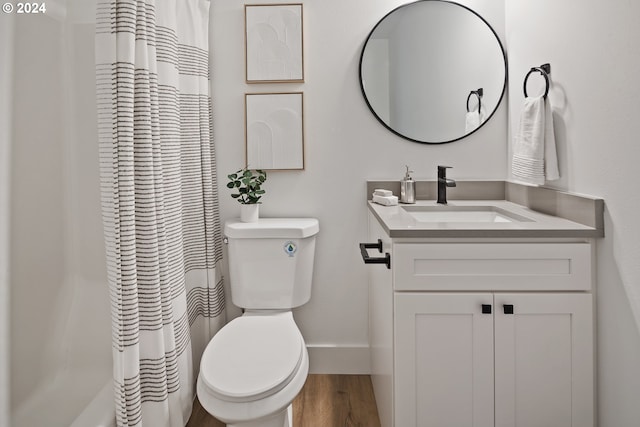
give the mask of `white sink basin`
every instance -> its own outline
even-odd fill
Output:
[[[446,205],[442,206],[402,206],[402,208],[418,222],[462,222],[473,223],[477,222],[484,223],[527,222],[533,221],[532,220],[517,214],[509,212],[501,208],[494,206],[457,206]]]

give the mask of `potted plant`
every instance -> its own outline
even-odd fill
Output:
[[[259,201],[266,190],[261,189],[262,184],[266,181],[267,175],[264,171],[259,169],[255,170],[251,170],[246,167],[228,175],[229,181],[226,187],[238,191],[230,196],[237,200],[241,205],[241,221],[246,222],[253,222],[258,220],[259,213],[258,211]]]

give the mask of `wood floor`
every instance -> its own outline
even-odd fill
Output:
[[[326,375],[309,375],[304,387],[293,403],[293,427],[380,427],[380,422],[378,416],[370,378],[368,375]],[[205,411],[196,399],[191,417],[186,427],[225,427],[225,425],[214,418]]]

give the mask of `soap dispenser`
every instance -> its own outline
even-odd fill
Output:
[[[406,165],[406,172],[404,177],[400,183],[400,202],[402,203],[411,204],[415,203],[415,182],[410,175],[414,171],[410,171],[408,165]]]

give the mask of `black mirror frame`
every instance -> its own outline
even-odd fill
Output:
[[[501,104],[505,94],[508,80],[508,65],[506,52],[502,43],[498,35],[491,25],[479,14],[467,6],[448,0],[418,0],[396,7],[381,18],[372,29],[365,40],[361,52],[358,70],[360,87],[364,99],[369,109],[376,118],[383,126],[396,135],[413,142],[425,144],[443,144],[457,141],[467,137],[473,134],[483,127],[494,115]],[[390,15],[398,10],[412,5],[418,3],[426,2],[427,1],[436,1],[444,3],[449,3],[467,10],[477,16],[483,22],[484,22],[494,35],[502,53],[504,64],[505,74],[503,86],[501,94],[495,107],[491,113],[476,129],[457,138],[445,141],[437,142],[424,141],[415,139],[402,134],[391,127],[380,118],[370,103],[367,97],[362,79],[362,66],[365,49],[371,37],[379,25]]]

